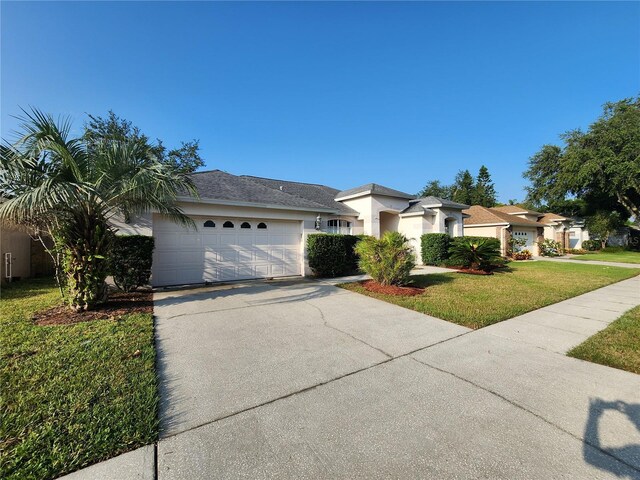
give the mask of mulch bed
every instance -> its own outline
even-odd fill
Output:
[[[95,310],[84,312],[74,312],[66,305],[61,305],[36,313],[33,318],[34,322],[38,325],[65,325],[97,320],[105,320],[116,321],[120,320],[123,315],[134,313],[153,313],[153,293],[150,290],[146,291],[139,291],[127,293],[121,292],[114,292],[110,293],[107,302],[99,306]]]
[[[425,290],[424,288],[411,287],[385,286],[378,283],[372,280],[361,281],[360,283],[364,288],[372,292],[384,294],[406,296],[414,296],[418,295],[423,294]]]

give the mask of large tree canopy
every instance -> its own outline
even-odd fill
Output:
[[[560,202],[571,196],[584,199],[588,212],[613,210],[624,212],[625,216],[640,217],[640,97],[605,104],[601,117],[592,124],[586,132],[579,130],[571,130],[562,135],[564,146],[544,145],[529,161],[529,167],[523,176],[531,181],[531,185],[528,189],[528,199],[536,204]]]
[[[109,111],[107,117],[89,115],[89,120],[85,125],[84,138],[90,146],[104,141],[128,141],[142,145],[162,163],[168,164],[180,173],[191,173],[204,166],[204,162],[199,153],[199,140],[181,142],[180,148],[168,149],[163,145],[162,140],[156,138],[156,143],[152,143],[149,138],[128,120],[118,117],[113,111]]]
[[[422,198],[425,197],[432,196],[446,199],[450,199],[451,195],[451,187],[446,185],[441,184],[440,180],[430,180],[417,195]]]

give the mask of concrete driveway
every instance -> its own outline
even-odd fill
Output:
[[[156,294],[157,337],[161,386],[161,439],[157,447],[157,479],[303,478],[572,478],[640,478],[640,376],[576,360],[507,336],[471,330],[319,282],[301,280],[265,282]]]

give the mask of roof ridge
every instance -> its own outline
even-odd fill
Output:
[[[252,175],[238,175],[238,177],[247,178],[251,179],[251,178],[267,180],[280,182],[293,183],[307,185],[317,186],[329,188],[336,190],[338,190],[327,185],[316,183],[303,182],[291,180],[287,180],[256,176]]]
[[[255,177],[249,178],[252,176],[238,175],[234,175],[238,178],[241,178],[252,183],[261,187],[266,188],[273,191],[306,201],[316,205],[317,206],[323,208],[327,208],[327,207],[317,202],[293,193],[288,192],[283,190],[262,184],[253,180],[252,178],[263,178],[263,177]],[[273,180],[275,179],[270,179],[264,178],[266,180]]]

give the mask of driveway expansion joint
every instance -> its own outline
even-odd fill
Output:
[[[640,468],[616,456],[585,438],[580,437],[549,420],[537,413],[493,390],[484,387],[468,379],[451,372],[427,363],[412,356],[410,358],[416,362],[430,368],[458,379],[494,396],[523,411],[534,416],[538,419],[579,441],[591,447],[605,455],[626,466],[636,472],[640,473]]]
[[[258,409],[285,399],[299,395],[350,376],[358,374],[369,370],[401,358],[410,357],[411,355],[435,346],[461,337],[475,332],[477,330],[471,330],[463,333],[405,353],[394,357],[390,357],[384,360],[372,364],[366,367],[361,368],[313,385],[266,401],[219,417],[209,421],[161,437],[160,441],[175,437],[184,433],[192,431],[244,413]]]

